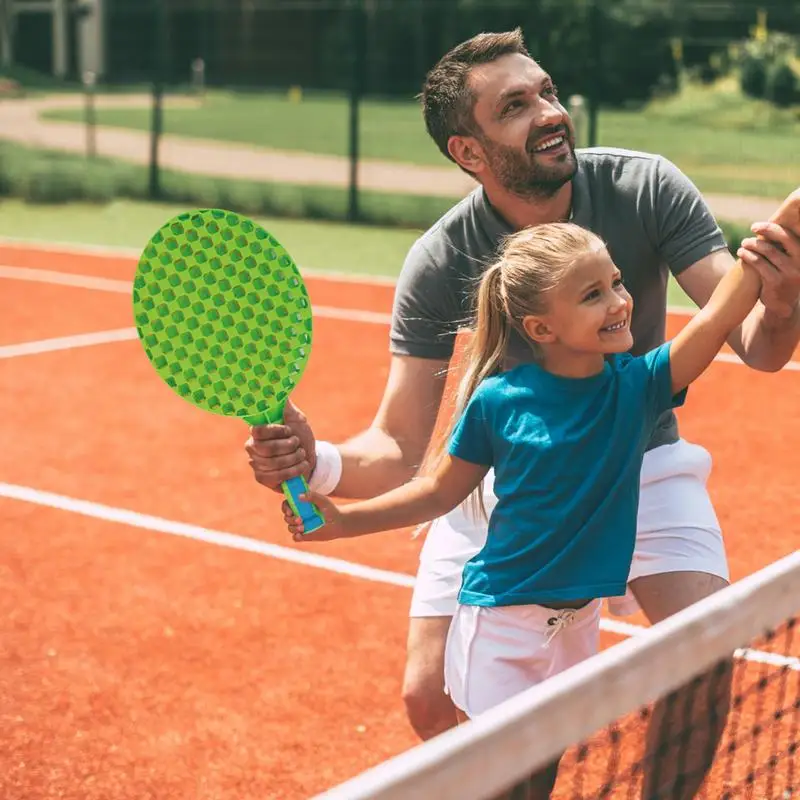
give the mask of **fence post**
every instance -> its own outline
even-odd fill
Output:
[[[163,95],[168,55],[168,37],[165,0],[153,0],[155,41],[154,45],[154,64],[152,90],[152,106],[148,194],[151,199],[159,199],[162,194],[159,160],[159,143],[163,128]]]
[[[82,75],[82,81],[84,89],[85,99],[86,154],[88,159],[93,159],[96,154],[96,124],[95,105],[94,101],[96,81],[96,74],[90,70],[85,70]]]
[[[363,82],[366,60],[366,15],[362,0],[353,0],[351,7],[351,51],[352,55],[349,97],[349,190],[347,218],[355,223],[359,218],[358,168],[359,154],[359,109],[363,86]]]
[[[198,57],[192,61],[191,66],[192,79],[191,80],[192,90],[195,95],[201,98],[205,97],[205,75],[206,71],[204,58]]]
[[[16,11],[11,0],[0,0],[0,67],[7,68],[11,66],[14,62],[14,38],[16,18]]]
[[[598,120],[601,90],[602,72],[602,10],[601,6],[602,0],[592,0],[589,11],[590,72],[588,99],[588,147],[597,147],[598,131]]]
[[[572,121],[575,132],[575,137],[576,147],[581,148],[586,146],[586,116],[585,101],[583,96],[575,94],[568,97],[567,102],[567,110]]]

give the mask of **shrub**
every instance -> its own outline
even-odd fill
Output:
[[[730,252],[734,255],[738,249],[743,239],[754,236],[748,224],[720,220],[719,223]]]
[[[743,93],[754,98],[764,98],[766,87],[767,69],[766,62],[763,58],[753,55],[748,55],[744,60],[741,67],[740,78],[740,83]]]
[[[784,61],[774,64],[768,72],[766,78],[765,96],[776,106],[785,108],[793,104],[798,98],[798,78],[788,63]]]
[[[148,200],[148,173],[146,168],[99,158],[89,162],[81,156],[32,150],[15,144],[0,142],[0,196],[16,196],[29,202],[56,203],[80,200],[101,203],[120,197],[136,200]],[[346,220],[349,199],[346,190],[327,186],[310,186],[229,180],[165,171],[162,177],[162,200],[197,208],[225,208],[249,215],[278,216],[306,219]],[[449,209],[458,198],[391,194],[363,191],[360,195],[361,221],[366,224],[424,229]],[[751,235],[748,225],[720,221],[727,244],[734,254],[742,239]]]

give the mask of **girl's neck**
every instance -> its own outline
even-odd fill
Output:
[[[603,353],[596,353],[578,352],[564,347],[557,343],[555,344],[541,346],[542,357],[538,363],[544,370],[558,376],[577,379],[591,377],[603,371],[605,362],[605,357]]]

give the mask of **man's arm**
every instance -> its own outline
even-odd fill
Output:
[[[734,330],[727,340],[731,347],[748,366],[761,371],[778,371],[790,360],[800,340],[800,310],[795,296],[794,309],[787,317],[769,310],[763,303],[758,303],[742,324]],[[735,258],[726,250],[717,250],[681,272],[677,277],[677,281],[689,297],[701,308],[705,306],[722,278],[735,265]],[[748,257],[745,250],[742,257],[749,265],[759,268],[754,259]],[[759,274],[764,278],[764,269],[759,269]],[[775,271],[771,265],[768,269]]]
[[[389,490],[409,480],[417,471],[430,441],[443,395],[449,361],[393,355],[383,397],[375,418],[369,427],[342,444],[318,443],[304,414],[292,404],[287,404],[284,424],[254,426],[245,447],[256,482],[279,492],[281,482],[299,475],[312,476],[311,489],[325,493],[354,498],[371,497]]]
[[[448,365],[448,361],[394,355],[391,360],[390,369],[383,397],[375,418],[369,428],[336,447],[342,458],[342,476],[333,493],[338,496],[357,498],[373,497],[409,481],[418,470],[430,442],[443,396]]]
[[[768,223],[755,223],[751,229],[755,235],[742,241],[738,254],[745,264],[756,269],[762,280],[761,301],[727,340],[732,348],[750,366],[761,371],[777,371],[790,359],[800,337],[800,312],[797,307],[800,294],[800,220],[797,215],[796,200],[800,188],[786,198]],[[654,227],[659,249],[683,289],[700,308],[704,307],[721,279],[736,263],[725,246],[721,231],[699,190],[683,172],[665,158],[657,161],[657,181],[654,187]]]
[[[311,426],[301,411],[288,402],[284,412],[284,425],[254,426],[245,447],[255,479],[273,490],[279,489],[281,482],[298,475],[308,476],[310,489],[319,494],[332,494],[354,498],[371,497],[403,484],[417,472],[430,441],[445,388],[447,370],[462,313],[457,281],[452,280],[447,251],[440,246],[435,255],[421,238],[409,250],[395,289],[390,336],[392,359],[384,394],[375,418],[369,427],[344,443],[317,442]]]

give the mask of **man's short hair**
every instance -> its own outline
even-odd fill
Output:
[[[475,98],[468,85],[468,76],[473,67],[492,62],[507,54],[519,54],[530,57],[520,27],[511,31],[496,33],[481,33],[458,45],[445,54],[428,73],[420,96],[427,131],[445,156],[454,161],[448,150],[448,140],[455,135],[471,135],[476,131],[473,113]]]

